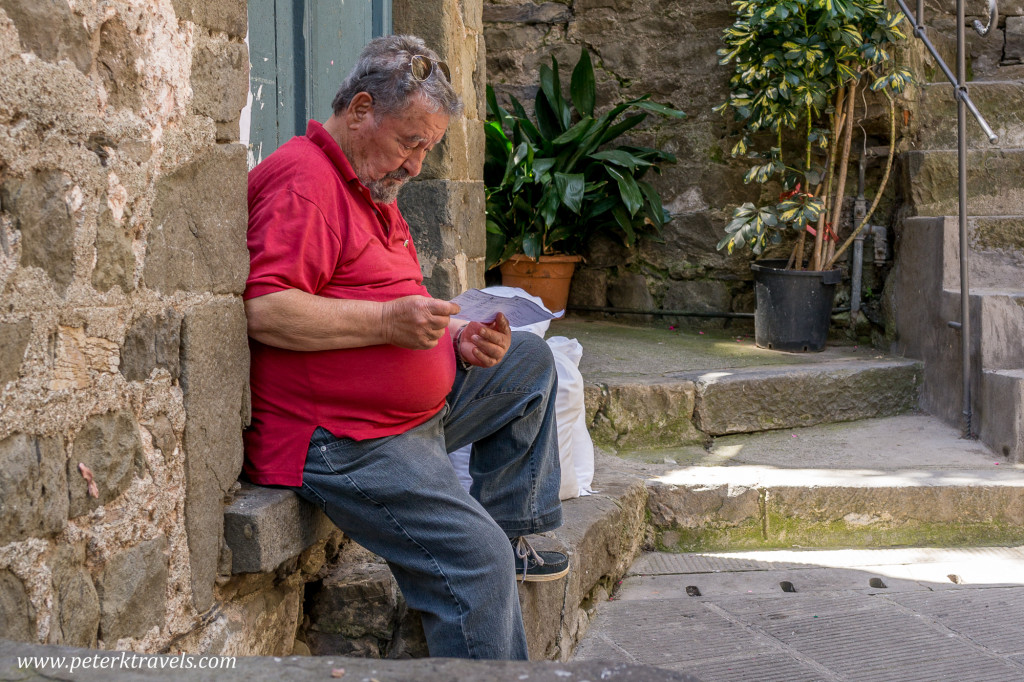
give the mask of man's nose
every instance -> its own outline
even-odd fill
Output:
[[[415,149],[409,156],[401,166],[407,171],[411,177],[415,177],[421,172],[424,159],[427,152],[422,149]]]

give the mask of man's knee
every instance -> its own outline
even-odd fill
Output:
[[[515,366],[521,371],[549,377],[552,384],[557,375],[553,355],[546,341],[532,332],[513,332],[512,334],[512,343],[503,361]]]

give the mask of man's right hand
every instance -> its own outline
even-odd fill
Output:
[[[458,305],[449,301],[415,295],[392,300],[382,304],[382,331],[385,343],[411,349],[429,349],[434,347],[443,336],[449,324],[450,316],[457,314],[461,310]]]

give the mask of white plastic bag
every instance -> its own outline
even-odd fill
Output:
[[[582,355],[582,347],[576,340],[563,337],[554,337],[546,340],[553,353],[558,379],[558,389],[555,400],[561,474],[559,497],[563,500],[589,494],[594,472],[594,456],[593,445],[586,427],[582,376],[577,366]],[[472,445],[468,445],[448,454],[462,485],[468,491],[473,483],[468,471]],[[543,307],[542,300],[518,288],[508,287],[489,287],[485,291],[502,296],[521,296],[532,300]],[[512,328],[516,331],[528,331],[543,338],[550,324],[548,320],[527,326]],[[578,451],[581,459],[577,458]]]

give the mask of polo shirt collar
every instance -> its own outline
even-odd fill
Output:
[[[362,185],[349,161],[335,139],[329,134],[321,123],[315,120],[310,120],[307,125],[306,137],[320,148],[328,157],[346,182],[357,181]]]

